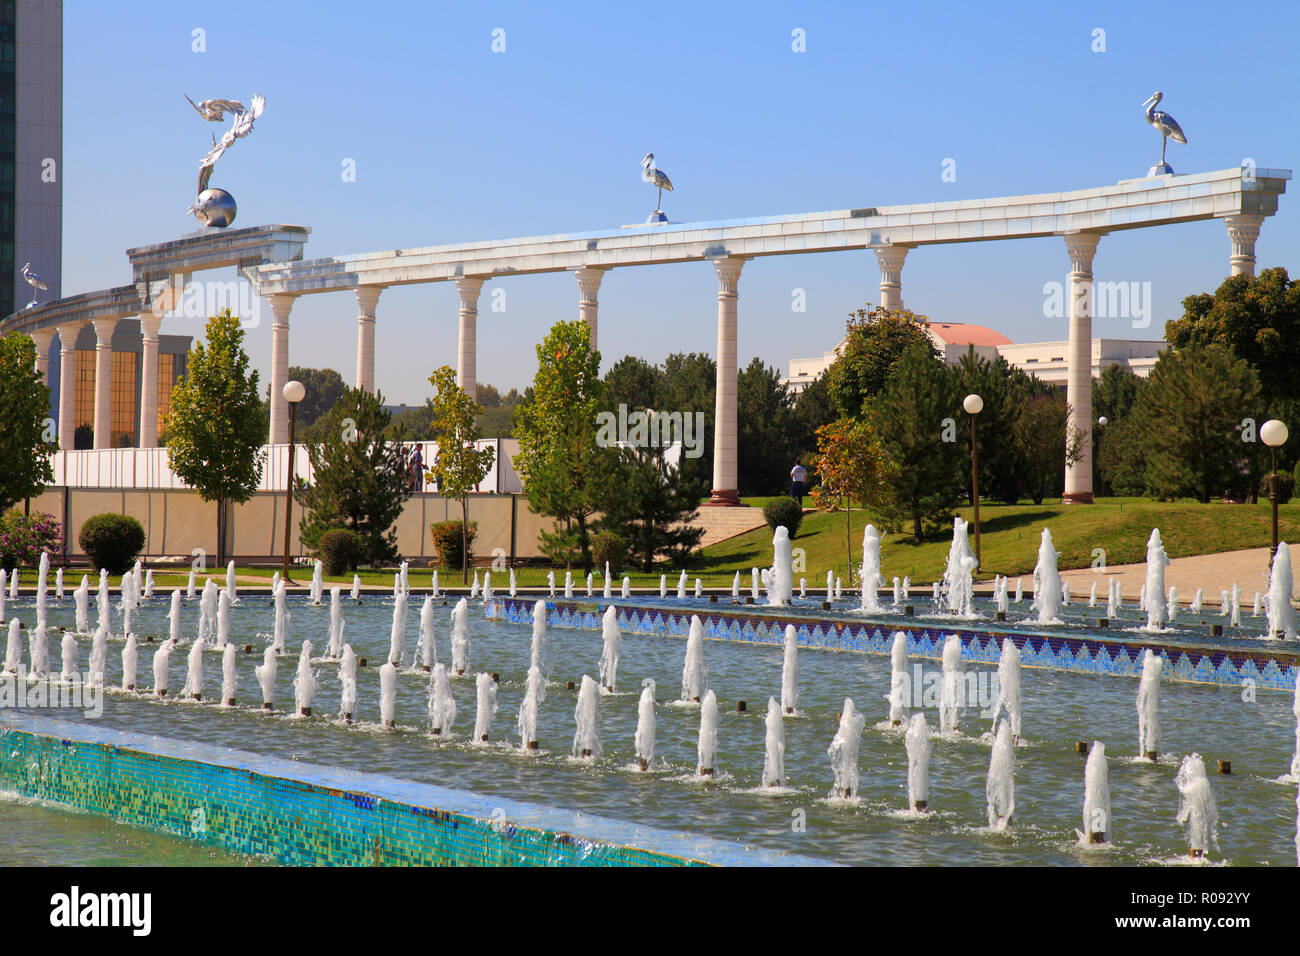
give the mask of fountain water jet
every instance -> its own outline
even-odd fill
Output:
[[[617,608],[611,604],[602,615],[602,638],[603,646],[599,666],[601,686],[611,693],[615,692],[621,645],[621,633],[617,620]],[[543,615],[543,628],[545,625],[545,620]]]
[[[704,695],[701,701],[701,715],[697,749],[697,776],[716,776],[717,733],[720,715],[715,694],[710,689]]]
[[[331,599],[330,609],[329,640],[326,655],[330,660],[337,660],[342,652],[343,634],[345,623],[343,616],[341,604],[341,586],[333,586],[330,591]]]
[[[912,715],[905,737],[905,744],[908,761],[908,779],[909,805],[914,811],[923,812],[928,806],[929,763],[931,752],[931,743],[929,737],[929,727],[923,712]]]
[[[783,787],[785,780],[784,765],[785,737],[782,710],[774,698],[769,697],[765,722],[765,754],[762,778],[762,786],[768,788]]]
[[[575,713],[576,731],[573,746],[573,756],[581,758],[599,759],[601,752],[601,743],[598,732],[597,701],[599,696],[597,683],[589,675],[583,674]]]
[[[312,713],[312,705],[318,682],[317,677],[311,666],[311,655],[313,646],[311,640],[304,640],[302,646],[294,680],[296,709],[299,716],[310,717]]]
[[[405,637],[408,614],[408,596],[406,592],[399,589],[395,594],[390,634],[390,647],[388,657],[389,662],[400,668],[404,666],[404,658],[406,641]]]
[[[70,632],[65,631],[61,640],[61,666],[60,681],[64,683],[73,683],[77,676],[77,645],[74,635]]]
[[[19,618],[13,617],[9,621],[7,644],[6,643],[5,674],[18,674],[22,663],[22,655],[21,622]],[[1300,730],[1296,738],[1300,741]]]
[[[341,702],[340,713],[346,724],[351,724],[356,711],[357,697],[356,677],[357,663],[357,658],[350,644],[344,644],[342,651],[339,668],[339,679],[341,687]]]
[[[1203,761],[1199,754],[1193,753],[1184,757],[1180,765],[1175,782],[1180,794],[1180,804],[1177,819],[1177,823],[1187,823],[1188,856],[1192,858],[1202,858],[1211,845],[1218,847],[1217,835],[1218,813],[1214,795],[1206,775]]]
[[[1045,625],[1062,623],[1060,618],[1062,587],[1058,566],[1059,555],[1053,544],[1052,536],[1049,529],[1043,528],[1038,559],[1033,575],[1034,589],[1034,598],[1031,607],[1037,611],[1037,623]],[[1017,587],[1017,603],[1020,599],[1020,584],[1018,578]]]
[[[1010,723],[1012,743],[1018,743],[1021,736],[1021,653],[1009,636],[1003,640],[1001,655],[997,672],[999,685],[997,701],[993,721],[993,730],[996,731],[1000,714],[1005,712]]]
[[[222,704],[227,707],[235,706],[237,686],[237,647],[233,644],[227,644],[223,650],[222,667],[222,687],[221,694]]]
[[[858,794],[859,776],[859,749],[865,718],[856,708],[852,699],[845,697],[836,732],[827,750],[834,776],[834,783],[831,795],[841,799],[852,799]]]
[[[528,672],[525,697],[521,705],[517,724],[521,739],[521,748],[527,750],[538,750],[537,726],[539,705],[545,698],[545,679],[538,665],[531,665]]]
[[[262,695],[262,708],[269,711],[274,710],[274,696],[276,676],[278,667],[277,658],[277,651],[273,645],[264,650],[263,664],[255,666],[255,676],[259,684]]]
[[[554,663],[549,644],[549,636],[547,626],[547,604],[543,599],[534,603],[530,666],[538,668],[545,680],[549,680],[552,672]]]
[[[393,663],[387,662],[380,667],[381,703],[381,724],[384,729],[395,729],[395,708],[397,684],[397,668]]]
[[[477,693],[475,725],[473,738],[475,743],[484,743],[488,742],[491,724],[498,710],[497,697],[498,686],[489,673],[478,673],[476,680],[476,689]]]
[[[891,689],[888,698],[890,705],[889,717],[890,727],[899,728],[907,718],[910,683],[908,672],[908,659],[907,655],[908,643],[907,636],[902,630],[894,633],[891,651]]]
[[[170,638],[162,643],[154,655],[152,664],[154,683],[154,693],[159,697],[165,697],[169,687],[169,675],[168,671],[170,656],[175,646],[175,642]]]
[[[782,708],[786,714],[793,715],[797,712],[799,694],[798,689],[798,651],[797,632],[792,624],[785,627],[782,678]]]
[[[655,683],[648,679],[638,702],[638,720],[634,740],[635,750],[640,770],[644,772],[649,770],[653,764],[655,751],[656,720],[655,707]]]
[[[1014,752],[1009,724],[1005,722],[999,726],[992,750],[986,788],[988,823],[990,830],[1003,831],[1010,825],[1014,812]]]
[[[465,597],[461,597],[452,611],[451,630],[452,669],[457,676],[463,676],[468,670],[471,645],[467,623],[468,603]]]
[[[961,697],[964,693],[964,673],[961,660],[961,644],[958,635],[950,635],[945,639],[942,655],[942,678],[939,733],[944,734],[953,734],[957,732]]]
[[[1083,811],[1084,836],[1089,844],[1105,844],[1111,831],[1111,804],[1108,780],[1108,767],[1104,744],[1095,740],[1085,765],[1085,795]]]
[[[1280,542],[1275,553],[1270,573],[1267,598],[1268,633],[1270,637],[1282,637],[1288,640],[1294,639],[1296,635],[1295,620],[1295,611],[1292,604],[1293,576],[1289,553],[1289,547],[1286,542]]]
[[[788,606],[791,602],[793,594],[792,561],[792,551],[789,532],[785,526],[778,526],[775,531],[773,537],[774,564],[770,570],[769,605],[779,607]]]
[[[708,687],[708,672],[703,653],[703,623],[698,615],[692,615],[689,630],[683,669],[681,696],[681,701],[700,703]]]
[[[1141,678],[1137,698],[1137,708],[1139,720],[1139,754],[1153,762],[1158,759],[1159,745],[1158,703],[1163,664],[1163,659],[1148,649],[1144,652]]]
[[[450,735],[457,709],[450,683],[448,672],[445,664],[437,663],[432,671],[428,690],[428,712],[430,724],[430,731],[433,736]]]
[[[192,645],[188,655],[186,680],[182,690],[182,697],[198,700],[202,700],[203,666],[202,654],[206,648],[206,642],[200,637]]]
[[[1142,600],[1142,608],[1147,614],[1146,630],[1153,632],[1163,631],[1168,619],[1168,606],[1165,599],[1164,573],[1169,561],[1161,541],[1159,529],[1154,528],[1147,544],[1147,555],[1145,589]]]
[[[134,692],[136,683],[138,660],[137,643],[134,635],[128,635],[122,652],[122,668],[123,672],[122,689],[128,692]],[[106,632],[106,623],[100,630]]]

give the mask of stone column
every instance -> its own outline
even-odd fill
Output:
[[[57,326],[60,340],[60,381],[58,423],[59,446],[61,450],[70,451],[75,449],[76,409],[76,341],[85,322],[73,322]]]
[[[159,331],[162,319],[161,314],[150,311],[141,314],[139,318],[142,337],[142,369],[141,374],[139,447],[144,448],[158,447],[157,419],[158,413]]]
[[[1092,262],[1100,237],[1100,233],[1078,232],[1064,235],[1071,266],[1069,277],[1070,291],[1067,398],[1070,408],[1069,431],[1079,435],[1081,445],[1079,460],[1066,465],[1064,503],[1088,504],[1093,502],[1092,475],[1092,413],[1091,390],[1092,366]]]
[[[282,392],[288,378],[289,317],[295,296],[283,294],[275,294],[267,297],[273,314],[272,335],[272,355],[270,389],[270,417],[269,444],[286,444],[288,440],[287,404]]]
[[[893,245],[873,250],[876,254],[881,275],[880,291],[881,295],[881,307],[887,310],[903,310],[903,302],[901,294],[901,272],[907,255],[912,247],[905,245]]]
[[[574,270],[580,291],[579,306],[579,318],[588,324],[590,332],[590,345],[593,350],[598,349],[598,291],[605,269],[596,267],[585,267]]]
[[[717,306],[717,373],[715,402],[713,484],[709,504],[716,506],[738,506],[740,502],[738,493],[737,436],[737,329],[738,283],[744,262],[744,258],[728,257],[713,261],[718,281]]]
[[[1224,217],[1231,245],[1230,268],[1230,275],[1234,276],[1239,275],[1256,276],[1255,244],[1265,217],[1258,214],[1237,214]]]
[[[48,385],[48,364],[49,352],[55,332],[54,328],[42,328],[29,333],[35,345],[37,353],[35,365],[35,369],[44,383]]]
[[[374,393],[374,354],[375,332],[375,310],[378,299],[384,287],[380,286],[360,286],[354,289],[358,308],[358,328],[356,370],[356,387],[370,393]]]
[[[103,318],[93,320],[96,337],[96,365],[93,448],[99,449],[112,447],[111,426],[111,382],[112,352],[111,339],[118,320],[114,318]]]
[[[456,287],[460,298],[457,383],[471,398],[476,399],[476,323],[478,298],[484,281],[483,277],[462,277],[455,280]]]

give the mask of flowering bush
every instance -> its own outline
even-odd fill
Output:
[[[6,568],[38,566],[41,552],[47,552],[53,557],[62,551],[62,525],[50,514],[41,512],[25,515],[18,511],[12,511],[0,517],[0,565]]]

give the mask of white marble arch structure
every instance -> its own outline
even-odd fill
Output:
[[[903,306],[901,273],[910,251],[932,244],[1046,237],[1063,238],[1070,265],[1068,387],[1073,425],[1085,436],[1083,457],[1066,468],[1066,500],[1091,502],[1091,303],[1092,261],[1101,237],[1110,232],[1217,218],[1224,220],[1230,240],[1230,274],[1255,274],[1255,241],[1264,218],[1275,213],[1291,171],[1244,167],[1201,173],[1148,177],[1090,189],[996,198],[844,209],[825,212],[696,223],[648,225],[573,234],[471,242],[315,259],[301,258],[302,229],[295,256],[276,257],[269,249],[239,265],[256,292],[269,300],[275,319],[273,334],[271,443],[287,441],[287,420],[280,393],[287,375],[289,315],[297,296],[351,291],[358,308],[357,385],[373,390],[376,310],[382,291],[392,285],[451,281],[459,292],[458,382],[473,394],[476,377],[476,326],[478,299],[484,283],[524,274],[570,271],[578,281],[580,317],[589,324],[593,345],[597,338],[598,290],[606,270],[629,266],[696,262],[713,264],[717,279],[717,377],[712,505],[738,504],[736,392],[739,277],[746,262],[765,256],[862,249],[874,251],[880,271],[881,305],[894,310]],[[0,330],[28,327],[21,312],[0,323]],[[300,227],[270,226],[262,230],[288,230]]]

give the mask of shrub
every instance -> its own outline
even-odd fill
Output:
[[[769,501],[763,508],[764,519],[773,531],[778,527],[784,526],[788,529],[791,539],[795,537],[802,519],[802,510],[799,504],[795,499],[787,497],[780,497]]]
[[[83,524],[78,539],[81,547],[92,563],[93,567],[105,570],[112,575],[123,575],[130,569],[145,545],[145,532],[139,521],[132,517],[114,513],[103,513],[91,517]]]
[[[447,521],[431,525],[431,533],[440,568],[460,569],[462,565],[462,521]],[[468,553],[463,563],[467,566],[472,563],[474,555],[473,546],[477,531],[477,522],[470,522],[465,540],[468,545]]]
[[[627,545],[622,537],[612,531],[600,531],[592,537],[591,547],[594,566],[602,572],[607,563],[612,573],[624,567],[627,560]]]
[[[362,536],[353,531],[345,529],[333,529],[321,535],[316,548],[317,555],[322,562],[324,575],[336,576],[355,571],[365,555],[366,543]]]
[[[39,559],[42,552],[48,553],[52,558],[62,550],[62,526],[51,514],[41,512],[25,515],[17,511],[12,511],[0,517],[0,566],[7,568],[22,566],[33,567],[39,564]]]
[[[1296,481],[1295,476],[1289,472],[1280,470],[1276,472],[1278,479],[1278,504],[1284,504],[1290,501],[1294,493]],[[1262,476],[1259,488],[1259,495],[1262,500],[1267,500],[1270,492],[1270,473],[1266,473]]]

